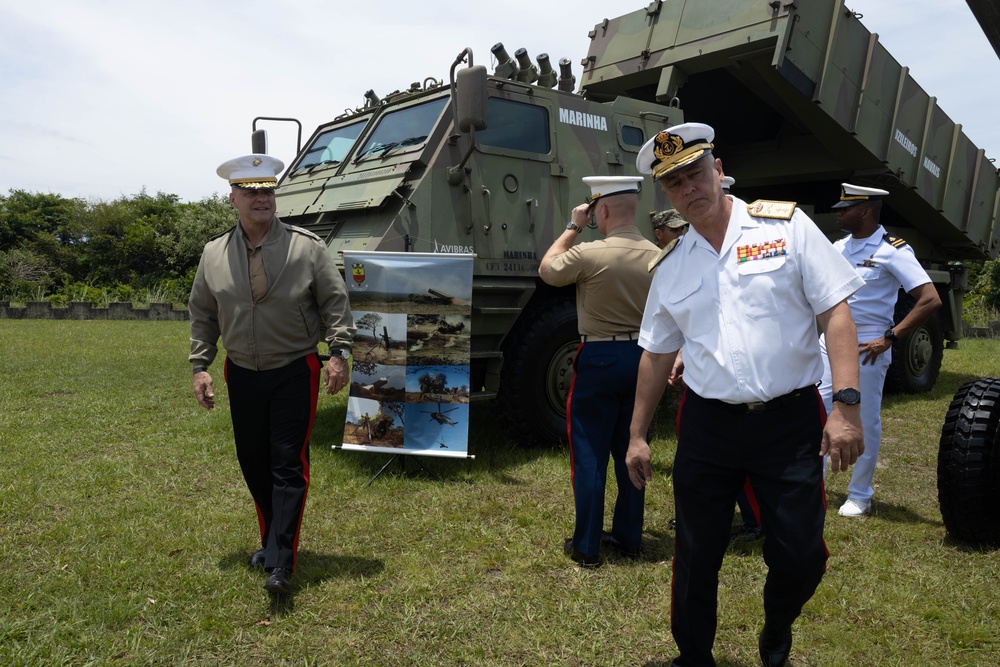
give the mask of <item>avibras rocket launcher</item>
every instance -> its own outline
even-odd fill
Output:
[[[464,48],[451,64],[448,83],[432,78],[382,97],[368,90],[362,105],[317,128],[280,180],[276,198],[279,217],[324,237],[331,252],[362,250],[474,253],[472,367],[473,398],[494,398],[501,422],[517,440],[553,441],[566,438],[565,405],[578,338],[573,290],[549,288],[537,278],[538,261],[588,193],[580,178],[589,175],[635,175],[635,155],[656,131],[688,119],[712,124],[726,172],[736,178],[735,194],[748,201],[759,198],[791,200],[808,211],[824,229],[835,230],[834,202],[841,182],[872,185],[890,191],[881,219],[888,229],[911,244],[940,291],[944,307],[922,327],[897,343],[888,388],[926,392],[936,381],[944,348],[961,338],[961,295],[966,286],[960,260],[993,258],[1000,249],[997,170],[963,132],[840,0],[725,0],[710,3],[655,0],[642,9],[595,25],[578,84],[571,63],[563,58],[555,69],[545,53],[533,62],[523,48],[510,55],[501,43],[491,48],[496,65],[492,75]],[[651,213],[670,207],[662,193],[648,181],[640,194],[640,211]],[[255,128],[262,117],[254,120],[254,152],[266,152],[263,131]],[[897,320],[913,305],[901,294]],[[584,230],[580,241],[594,240],[597,230]],[[648,219],[636,221],[649,234]]]

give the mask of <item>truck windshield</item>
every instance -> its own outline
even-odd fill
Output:
[[[369,119],[365,119],[320,133],[305,152],[295,170],[298,171],[325,164],[336,164],[343,160],[357,139]]]
[[[402,147],[419,145],[425,141],[448,102],[449,97],[442,97],[424,103],[389,112],[383,116],[357,156],[356,161],[375,155],[386,155],[390,150]]]

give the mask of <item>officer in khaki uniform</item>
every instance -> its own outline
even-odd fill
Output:
[[[749,204],[722,192],[722,162],[713,156],[714,129],[701,123],[687,123],[663,130],[642,147],[636,160],[639,172],[649,173],[692,227],[675,244],[664,249],[650,267],[654,273],[640,330],[642,348],[627,463],[635,487],[644,488],[651,481],[650,448],[644,436],[678,352],[683,345],[685,390],[677,420],[677,445],[672,474],[677,521],[671,603],[671,630],[680,654],[672,663],[677,667],[713,667],[719,574],[730,538],[735,500],[748,477],[752,479],[766,537],[762,551],[768,570],[763,597],[764,623],[757,643],[764,667],[785,666],[792,646],[792,625],[822,579],[828,554],[822,537],[826,510],[823,486],[823,454],[828,452],[833,470],[847,470],[863,449],[859,409],[856,399],[858,378],[857,337],[846,299],[864,283],[807,216],[791,202],[759,201]],[[828,337],[836,402],[828,420],[817,387],[823,368],[816,328],[817,319]]]
[[[317,343],[324,339],[332,355],[325,368],[327,393],[338,393],[349,381],[347,362],[354,331],[345,283],[323,242],[312,233],[284,223],[276,217],[274,192],[283,164],[273,157],[257,153],[224,162],[216,172],[231,184],[230,202],[240,215],[237,225],[207,241],[191,289],[189,308],[194,395],[206,410],[214,407],[213,379],[207,370],[217,355],[220,336],[227,352],[224,367],[237,455],[242,473],[255,504],[262,547],[250,558],[250,566],[268,571],[264,589],[276,594],[289,594],[298,547],[299,534],[309,483],[309,436],[315,418],[320,374]]]
[[[624,459],[628,444],[628,429],[633,408],[637,367],[642,350],[637,346],[638,330],[651,277],[645,267],[659,252],[656,246],[642,236],[635,223],[640,177],[589,177],[582,179],[593,191],[588,202],[573,209],[571,221],[542,258],[539,271],[542,280],[553,286],[576,285],[578,328],[582,338],[574,362],[575,374],[567,402],[567,411],[576,522],[573,538],[567,541],[566,550],[575,561],[588,568],[599,565],[602,542],[629,556],[639,555],[644,513],[644,492],[631,485]],[[613,458],[618,491],[610,534],[603,534],[604,502],[609,458]],[[592,215],[604,239],[573,245]]]

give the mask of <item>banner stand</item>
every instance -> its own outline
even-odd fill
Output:
[[[344,251],[344,267],[351,267],[347,288],[355,329],[351,349],[351,377],[342,445],[332,447],[393,455],[369,484],[391,465],[397,456],[469,458],[470,400],[471,396],[472,276],[474,254],[361,251]],[[417,460],[418,465],[436,480],[436,476]],[[405,458],[399,462],[405,472]]]
[[[369,481],[365,486],[369,487],[383,472],[387,470],[392,463],[398,459],[400,463],[400,471],[405,474],[406,470],[406,459],[411,458],[410,456],[397,454],[392,456],[389,460]],[[437,481],[441,481],[439,476],[437,475],[423,464],[418,457],[412,457],[418,464],[420,468]]]

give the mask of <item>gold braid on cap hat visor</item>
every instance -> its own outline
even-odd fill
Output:
[[[653,151],[654,159],[651,166],[654,181],[670,172],[694,161],[713,148],[713,144],[701,139],[686,146],[680,136],[663,131],[658,134],[654,139]]]
[[[857,201],[857,202],[870,200],[870,196],[866,195],[850,195],[842,194],[839,201]]]
[[[277,178],[271,178],[271,179],[256,177],[247,177],[243,178],[239,178],[229,179],[229,183],[234,186],[245,188],[257,189],[262,188],[274,188],[277,183]]]

